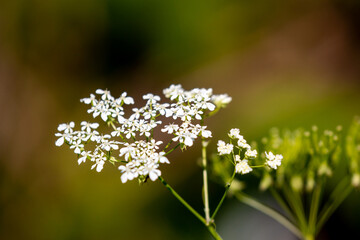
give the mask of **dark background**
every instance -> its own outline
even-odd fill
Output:
[[[71,150],[56,148],[54,134],[59,123],[92,119],[79,99],[87,96],[98,88],[107,88],[116,96],[125,90],[136,99],[149,92],[160,94],[162,89],[173,83],[180,83],[187,89],[198,87],[213,88],[215,93],[227,93],[233,97],[233,102],[209,121],[208,126],[213,132],[214,142],[224,137],[231,127],[238,127],[248,140],[259,140],[273,126],[284,128],[309,127],[314,124],[333,130],[339,123],[346,129],[355,115],[359,115],[360,91],[360,1],[341,0],[245,1],[189,0],[180,1],[102,0],[13,0],[0,2],[0,239],[210,239],[206,229],[172,197],[158,181],[140,186],[134,181],[122,185],[119,170],[109,165],[100,173],[90,170],[90,163],[79,166]],[[217,219],[218,232],[226,239],[294,239],[291,234],[275,222],[233,200],[227,200]],[[163,177],[201,212],[201,170],[196,162],[201,150],[198,144],[184,153],[172,154],[170,166],[162,167]],[[360,205],[358,192],[354,192],[333,216],[320,235],[319,239],[338,239],[346,233],[359,239]],[[223,189],[212,183],[210,187],[212,205],[220,198]]]

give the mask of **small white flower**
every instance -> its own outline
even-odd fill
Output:
[[[133,180],[136,176],[137,178],[137,174],[135,174],[130,166],[130,164],[125,165],[127,166],[122,165],[117,168],[124,174],[121,175],[121,179],[122,183],[126,183],[128,179],[129,180]]]
[[[278,155],[274,155],[272,152],[266,153],[268,152],[265,152],[266,158],[266,164],[270,167],[274,169],[278,169],[276,168],[281,165],[281,161],[283,158],[283,156],[279,154]]]
[[[222,94],[220,95],[213,95],[212,98],[213,103],[218,107],[224,107],[232,101],[232,98],[226,94]]]
[[[238,128],[234,128],[230,130],[229,134],[228,134],[230,138],[237,139],[241,138],[240,137],[240,130]]]
[[[78,141],[73,142],[71,146],[70,145],[70,149],[74,149],[74,153],[79,154],[80,154],[84,146],[81,142],[81,140],[76,140]]]
[[[149,104],[153,104],[161,100],[159,96],[151,94],[152,93],[149,93],[143,96],[144,101],[145,100],[149,100],[147,101]]]
[[[151,180],[154,181],[160,176],[161,176],[161,172],[158,168],[157,170],[158,164],[148,164],[150,165],[145,165],[144,170],[144,175],[148,175]]]
[[[70,122],[69,124],[64,123],[59,125],[58,127],[58,131],[64,131],[64,133],[69,133],[73,132],[73,129],[75,126],[74,122]]]
[[[82,128],[81,126],[81,130],[85,131],[89,133],[93,130],[91,129],[95,129],[99,127],[99,124],[97,123],[89,123],[85,121],[82,121],[81,124]]]
[[[224,141],[220,140],[219,140],[217,145],[218,147],[217,149],[220,155],[229,154],[231,153],[233,149],[233,145],[231,144],[226,144]]]
[[[249,160],[241,160],[239,161],[238,161],[235,167],[236,174],[237,173],[245,174],[248,173],[252,171],[252,168],[249,166],[248,161]]]
[[[91,157],[91,152],[89,151],[84,151],[81,153],[81,157],[79,157],[78,162],[79,166],[82,162],[86,163],[85,162],[88,156]]]
[[[124,92],[122,94],[118,99],[119,101],[125,103],[123,104],[131,105],[129,104],[134,104],[134,99],[131,97],[127,96],[127,94],[128,93]]]
[[[237,143],[237,145],[241,148],[250,149],[250,145],[246,143],[248,142],[242,137],[244,136],[240,135],[239,134],[238,139],[239,139]]]
[[[124,155],[125,155],[125,159],[127,162],[130,156],[132,157],[136,154],[135,153],[136,148],[134,146],[136,145],[132,143],[133,144],[125,143],[125,147],[121,148],[120,151],[120,157]]]
[[[106,100],[106,99],[110,100],[114,100],[114,97],[111,96],[110,91],[106,90],[98,89],[96,90],[96,94],[98,94],[103,95],[101,96],[102,100]]]
[[[205,138],[208,138],[212,137],[212,132],[210,130],[206,130],[206,126],[203,126],[201,130],[201,136]]]
[[[55,136],[58,137],[59,137],[55,143],[56,146],[60,146],[64,144],[63,143],[65,142],[65,140],[69,141],[70,140],[69,138],[71,137],[70,133],[56,133]]]
[[[165,127],[160,130],[163,132],[167,132],[168,134],[172,134],[172,133],[177,131],[179,128],[180,127],[176,124],[168,124],[170,125],[165,125]]]
[[[248,159],[253,159],[257,157],[257,150],[246,149],[248,150],[245,152],[245,157]]]
[[[90,94],[90,96],[91,97],[87,98],[80,99],[80,102],[84,102],[86,104],[96,103],[95,95],[94,94]]]

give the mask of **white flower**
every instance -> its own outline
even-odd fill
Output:
[[[120,151],[120,157],[124,155],[125,155],[125,160],[128,160],[131,155],[132,158],[135,154],[135,152],[136,148],[134,148],[135,144],[134,143],[130,144],[128,143],[124,143],[125,147],[121,148]]]
[[[88,156],[91,157],[91,152],[89,151],[84,151],[81,153],[81,157],[79,157],[78,162],[79,166],[82,162],[85,162]]]
[[[136,176],[137,178],[137,174],[135,174],[133,170],[130,166],[132,165],[128,164],[126,166],[122,165],[117,168],[124,174],[121,175],[121,179],[122,183],[126,183],[128,179],[129,180],[133,180]]]
[[[249,166],[248,161],[249,160],[241,160],[239,161],[238,161],[235,167],[236,174],[237,173],[245,174],[248,173],[252,171],[252,168]]]
[[[122,94],[118,99],[119,101],[125,103],[123,104],[131,105],[129,104],[134,104],[134,99],[131,97],[127,96],[127,94],[128,93],[124,92]]]
[[[133,108],[132,110],[134,113],[130,116],[129,120],[139,119],[141,115],[144,111],[142,108],[138,109],[139,108]]]
[[[160,176],[161,176],[161,171],[157,169],[158,165],[159,164],[148,164],[150,165],[145,165],[144,170],[144,175],[148,175],[151,180],[154,181]]]
[[[220,155],[229,154],[231,153],[233,149],[233,145],[231,144],[226,144],[224,141],[220,140],[219,140],[217,144],[218,148],[217,149]]]
[[[117,119],[119,123],[123,123],[125,121],[124,116],[123,118],[124,112],[119,108],[114,108],[116,109],[112,109],[108,110],[111,112],[111,116],[114,118],[118,118]]]
[[[114,100],[114,97],[111,96],[110,91],[106,90],[98,89],[96,90],[96,94],[100,94],[100,95],[102,94],[101,98],[103,99],[101,100],[106,100],[106,99],[110,100]]]
[[[158,158],[158,161],[161,163],[165,163],[170,164],[169,160],[167,159],[165,155],[167,153],[163,152],[161,152],[155,156],[157,157],[155,158]]]
[[[64,123],[59,125],[58,127],[58,131],[64,131],[64,133],[69,133],[73,132],[73,129],[75,126],[74,122],[70,122],[69,124]]]
[[[89,123],[85,121],[82,121],[81,124],[82,125],[81,130],[85,131],[89,133],[93,130],[91,129],[95,129],[99,127],[99,124],[97,123]]]
[[[56,133],[55,136],[60,138],[55,142],[56,147],[57,146],[59,146],[63,145],[63,144],[65,140],[69,141],[71,136],[70,133]]]
[[[278,169],[276,168],[281,165],[281,161],[283,158],[283,156],[279,154],[278,155],[274,155],[272,152],[266,153],[268,152],[265,152],[266,158],[266,164],[270,167],[274,169]]]
[[[173,141],[180,141],[178,142],[183,143],[187,146],[191,147],[193,144],[193,142],[196,137],[196,135],[188,131],[184,132],[180,132],[178,133],[179,135],[173,138]]]
[[[235,128],[231,129],[228,135],[230,136],[228,137],[235,139],[233,138],[238,139],[240,138],[240,130],[238,128]]]
[[[242,148],[249,149],[250,149],[250,145],[246,143],[248,142],[242,137],[244,136],[240,135],[239,134],[238,139],[239,139],[237,143],[238,146]]]
[[[180,127],[176,124],[168,124],[170,125],[165,125],[164,128],[161,129],[162,132],[167,132],[168,134],[172,134],[172,133],[177,131],[179,128]]]
[[[81,141],[82,140],[78,140],[74,142],[73,142],[71,146],[70,145],[70,149],[73,149],[74,147],[74,153],[79,154],[81,153],[82,149],[84,146]]]
[[[252,159],[257,157],[257,151],[255,150],[247,149],[247,151],[245,153],[245,157],[248,159]]]
[[[151,94],[152,93],[149,93],[143,96],[144,101],[145,100],[149,100],[147,101],[149,104],[153,104],[161,100],[159,96]]]
[[[93,103],[91,102],[96,103],[95,95],[94,94],[90,94],[90,96],[91,97],[87,98],[80,99],[80,102],[84,102],[85,104],[89,104]]]
[[[91,169],[94,169],[96,166],[96,171],[100,173],[103,168],[103,166],[106,160],[106,155],[105,157],[104,153],[102,153],[95,155],[94,153],[94,155],[91,159],[91,161],[95,161],[95,165],[94,163],[91,167]]]
[[[184,90],[180,84],[176,85],[173,85],[173,84],[168,88],[164,89],[163,92],[166,98],[170,98],[172,100],[176,99],[178,96],[184,92]]]
[[[224,107],[233,100],[232,99],[232,98],[226,94],[223,94],[219,95],[213,95],[212,98],[213,103],[218,107]]]

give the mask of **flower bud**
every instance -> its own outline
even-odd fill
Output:
[[[261,179],[259,187],[260,190],[263,191],[267,190],[273,183],[273,180],[270,174],[269,173],[265,173],[263,178]]]
[[[352,176],[351,183],[354,187],[358,188],[360,185],[360,175],[358,172],[356,173]]]
[[[306,185],[306,190],[307,192],[311,192],[314,188],[315,184],[314,173],[312,172],[311,171],[308,175]]]
[[[292,178],[290,182],[291,188],[296,192],[301,192],[303,188],[303,181],[301,177],[301,176],[298,175],[293,177]]]

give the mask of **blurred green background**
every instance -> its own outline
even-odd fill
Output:
[[[360,2],[348,0],[236,1],[200,0],[196,1],[86,0],[73,1],[67,0],[0,0],[0,239],[211,239],[206,229],[172,197],[158,181],[140,186],[134,181],[122,185],[119,170],[109,165],[100,173],[90,170],[90,163],[78,167],[73,151],[63,148],[56,148],[54,134],[59,123],[92,119],[86,113],[86,107],[78,101],[99,88],[108,88],[116,97],[125,90],[136,99],[149,92],[160,94],[162,89],[173,83],[180,83],[187,89],[198,87],[213,88],[215,93],[228,93],[234,101],[207,123],[214,136],[212,147],[232,127],[239,127],[247,140],[259,140],[272,127],[289,128],[319,126],[333,129],[339,124],[349,126],[353,116],[360,114]],[[218,232],[226,239],[294,239],[286,229],[264,216],[229,198],[217,217]],[[196,162],[201,150],[198,144],[185,152],[171,155],[171,165],[162,167],[163,177],[201,212],[201,170]],[[335,214],[320,235],[319,239],[338,239],[346,232],[352,234],[354,239],[359,238],[360,207],[359,192],[354,192]],[[223,189],[215,184],[210,184],[211,204],[219,200]]]

